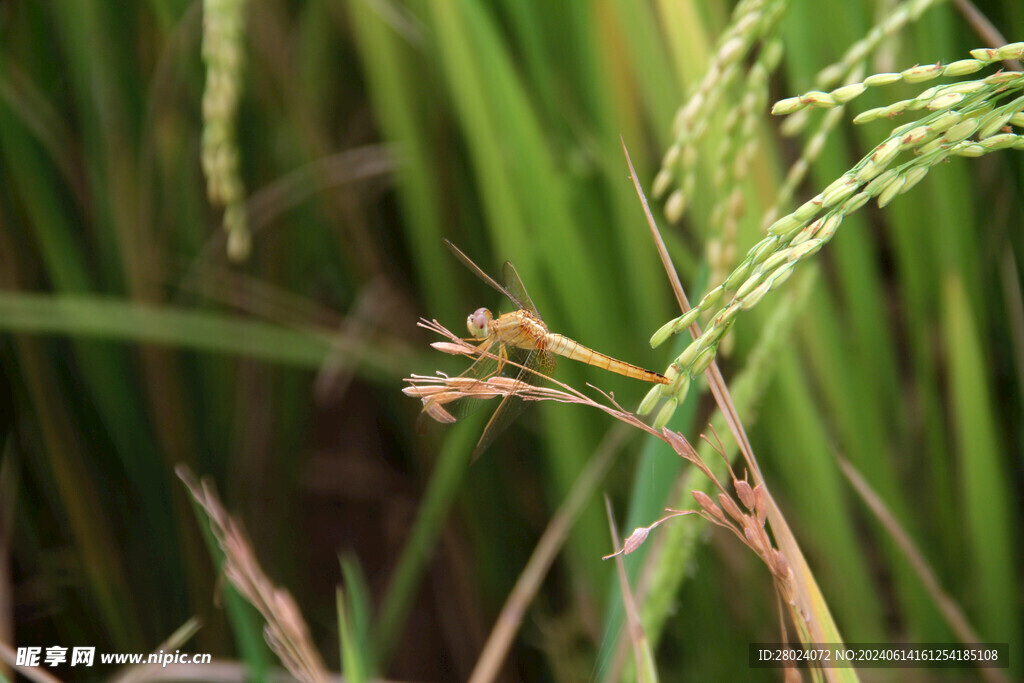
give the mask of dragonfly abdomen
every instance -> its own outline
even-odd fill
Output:
[[[547,333],[544,339],[544,348],[557,355],[582,362],[635,379],[655,383],[665,384],[669,381],[663,375],[611,357],[584,346],[575,341],[557,333]]]

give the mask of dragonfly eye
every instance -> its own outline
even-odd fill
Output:
[[[485,308],[479,308],[467,318],[467,329],[474,338],[482,339],[488,337],[488,327],[492,317],[491,312]]]

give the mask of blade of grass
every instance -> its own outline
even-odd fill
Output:
[[[336,590],[336,604],[342,664],[342,672],[346,679],[355,683],[361,683],[367,679],[368,662],[363,660],[363,652],[359,646],[350,614],[350,609],[345,598],[345,590],[339,586]]]
[[[378,378],[394,376],[407,354],[401,347],[377,340],[346,339],[325,331],[299,331],[227,314],[164,306],[155,306],[102,297],[78,296],[53,296],[42,294],[2,292],[0,296],[0,330],[22,333],[59,334],[79,338],[99,338],[114,341],[162,344],[212,353],[236,354],[287,365],[316,369],[322,365],[329,352],[350,354],[358,362],[354,366],[365,376]]]
[[[765,402],[757,431],[765,436],[760,442],[761,451],[775,455],[766,466],[766,475],[786,497],[788,518],[805,547],[811,552],[817,575],[848,641],[882,642],[886,639],[884,602],[879,599],[863,534],[845,504],[846,488],[831,459],[825,456],[835,447],[827,429],[828,416],[815,401],[797,349],[789,349],[781,353],[777,374],[772,385],[772,401]]]
[[[369,640],[369,631],[371,623],[371,594],[364,575],[356,557],[345,556],[340,561],[346,593],[342,594],[342,588],[338,589],[339,600],[347,598],[344,605],[338,605],[339,626],[343,626],[347,631],[339,631],[339,638],[341,643],[343,672],[345,676],[356,676],[348,673],[351,667],[360,675],[365,678],[372,674],[375,659]]]
[[[439,181],[438,165],[445,162],[432,147],[431,133],[436,125],[431,97],[433,76],[424,74],[420,67],[427,56],[421,27],[411,21],[403,24],[409,31],[399,35],[377,10],[383,4],[358,1],[347,3],[375,111],[386,138],[396,144],[401,151],[400,167],[397,172],[398,190],[407,224],[406,234],[421,272],[420,281],[422,299],[432,310],[441,311],[450,303],[449,285],[435,275],[450,261],[441,241],[446,235],[440,202],[443,194]]]
[[[978,596],[978,624],[985,637],[991,640],[1021,642],[1018,612],[1013,601],[1005,599],[1014,592],[1013,539],[1020,537],[1020,529],[1016,528],[1003,477],[1003,451],[993,419],[995,413],[989,393],[989,374],[976,325],[976,316],[965,293],[962,281],[955,275],[947,279],[943,293],[945,299],[943,329],[950,369],[949,402],[953,409],[964,516],[964,530],[968,544],[973,592]]]
[[[414,523],[390,578],[372,632],[372,642],[378,657],[377,669],[385,670],[412,606],[424,572],[436,545],[441,530],[468,467],[473,445],[479,433],[465,428],[453,430],[444,443],[428,483]]]

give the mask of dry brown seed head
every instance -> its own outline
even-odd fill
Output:
[[[792,577],[792,571],[784,555],[779,550],[773,550],[773,557],[777,575],[781,578],[788,579]]]
[[[649,534],[649,529],[645,527],[641,527],[635,529],[631,535],[625,540],[623,547],[624,554],[628,554],[636,550],[647,538]]]
[[[756,534],[756,530],[748,525],[743,527],[743,533],[749,547],[757,553],[759,557],[764,557],[765,552],[765,548],[760,545],[760,536]]]
[[[694,490],[690,492],[694,498],[701,507],[712,516],[724,524],[727,524],[728,522],[721,510],[707,494],[699,490]]]
[[[767,492],[763,484],[758,483],[753,489],[754,499],[754,509],[756,512],[759,524],[763,526],[765,522],[767,514]]]
[[[734,519],[742,525],[743,525],[745,516],[740,509],[731,496],[724,493],[719,493],[718,498],[721,507]]]
[[[755,499],[751,488],[748,482],[744,480],[736,480],[734,484],[737,494],[740,500],[747,509],[753,510]]]
[[[436,350],[453,355],[462,355],[472,350],[473,349],[466,344],[460,344],[448,342],[434,342],[429,345]]]
[[[440,423],[445,424],[450,424],[456,421],[455,417],[442,407],[441,403],[436,401],[429,401],[424,399],[424,410],[431,418]]]

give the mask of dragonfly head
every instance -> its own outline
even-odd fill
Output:
[[[493,318],[491,312],[486,308],[479,308],[467,317],[467,328],[472,337],[479,339],[485,339],[489,333],[489,325]]]

